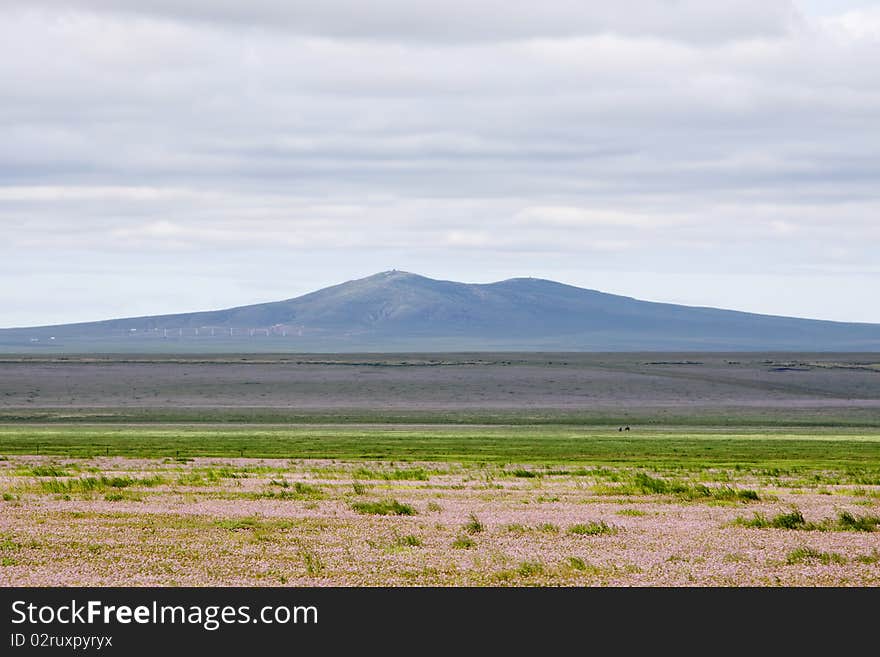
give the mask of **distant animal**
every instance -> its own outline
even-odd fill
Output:
[[[619,432],[622,432],[623,430],[622,426],[621,428],[620,426],[618,429]]]
[[[626,426],[624,430],[626,431],[630,431],[630,427],[628,426]]]

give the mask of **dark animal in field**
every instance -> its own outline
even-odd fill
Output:
[[[624,430],[626,431],[630,431],[630,427],[628,426],[626,426]]]

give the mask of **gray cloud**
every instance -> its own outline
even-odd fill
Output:
[[[0,294],[0,326],[208,307],[288,296],[393,266],[446,278],[489,280],[514,275],[536,275],[643,297],[802,315],[880,321],[880,315],[849,293],[876,275],[880,165],[880,10],[864,9],[812,18],[789,3],[644,2],[615,5],[559,2],[519,3],[515,11],[490,3],[145,2],[12,0],[0,10],[0,132],[4,146],[0,161],[0,274],[18,283]],[[61,288],[66,302],[53,302]]]
[[[441,42],[489,42],[514,39],[570,37],[608,33],[632,35],[655,35],[704,43],[781,35],[803,19],[790,0],[714,0],[710,3],[699,0],[627,0],[615,3],[556,0],[549,2],[512,2],[506,0],[372,0],[366,3],[347,0],[251,0],[244,2],[237,0],[6,0],[13,5],[61,10],[105,11],[150,16],[173,21],[195,21],[231,26],[237,29],[244,25],[268,26],[297,34],[348,39],[389,39],[412,42],[436,41]]]

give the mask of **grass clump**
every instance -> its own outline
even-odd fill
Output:
[[[247,517],[245,518],[236,518],[215,520],[214,524],[219,527],[230,531],[249,530],[259,529],[263,527],[263,522],[254,517]]]
[[[13,536],[10,534],[0,534],[0,551],[7,552],[13,552],[17,551],[21,549],[21,544],[14,540]]]
[[[543,574],[544,570],[544,566],[541,562],[531,561],[526,561],[521,563],[517,569],[517,574],[521,577],[530,577]]]
[[[398,537],[394,540],[396,545],[402,547],[419,547],[423,544],[421,539],[417,536],[410,534],[403,536]]]
[[[289,483],[280,490],[267,490],[260,492],[256,497],[263,498],[285,500],[314,500],[325,498],[324,490],[317,486],[308,484],[301,482],[294,482],[291,487]]]
[[[567,565],[571,568],[575,570],[582,571],[586,571],[588,567],[586,563],[581,557],[572,556],[567,559]]]
[[[880,523],[880,517],[874,516],[855,516],[847,511],[839,513],[837,521],[837,528],[842,531],[858,531],[871,532],[875,531]]]
[[[471,534],[475,534],[483,532],[485,528],[483,524],[474,513],[471,513],[469,517],[469,521],[465,524],[463,528],[466,533]]]
[[[643,472],[637,472],[633,479],[633,487],[638,491],[647,494],[664,494],[672,492],[681,492],[687,488],[682,485],[668,482],[665,480],[653,477]]]
[[[456,549],[469,549],[475,547],[476,543],[470,536],[464,534],[457,537],[452,543],[452,547]]]
[[[571,534],[577,535],[594,536],[599,535],[612,534],[617,532],[617,528],[614,527],[607,524],[603,521],[592,521],[588,523],[582,523],[571,526],[567,531]]]
[[[855,557],[855,561],[859,563],[868,565],[873,564],[880,562],[880,553],[876,548],[870,554],[862,555]]]
[[[748,562],[749,560],[748,556],[738,553],[728,553],[723,556],[722,561],[726,563],[741,563]]]
[[[541,474],[534,471],[523,468],[518,468],[513,470],[511,474],[515,477],[520,478],[537,478],[541,476]]]
[[[375,470],[362,467],[354,471],[354,476],[359,479],[378,480],[405,480],[426,481],[430,479],[429,473],[423,468],[396,468],[392,470]]]
[[[791,512],[786,514],[780,514],[774,517],[770,522],[770,526],[779,529],[804,529],[808,526],[803,515],[799,510],[796,509]]]
[[[619,485],[598,485],[593,488],[598,494],[605,495],[674,495],[682,499],[691,501],[702,500],[712,500],[720,502],[748,502],[760,500],[760,496],[756,491],[748,489],[739,489],[728,486],[712,487],[701,484],[690,484],[675,480],[668,480],[652,476],[644,472],[636,472],[625,482]],[[617,478],[609,477],[609,481],[617,481]]]
[[[788,553],[786,557],[786,564],[793,565],[814,561],[818,561],[823,564],[828,565],[832,563],[843,564],[847,561],[842,555],[834,552],[822,552],[809,547],[800,547]]]
[[[299,555],[303,560],[307,574],[312,577],[319,576],[324,569],[324,566],[318,554],[312,550],[307,548],[303,548],[299,551]]]
[[[99,492],[111,489],[122,489],[134,486],[149,487],[160,485],[164,480],[158,476],[144,478],[118,477],[102,477],[88,477],[64,480],[55,478],[40,481],[39,485],[41,490],[48,493],[65,494]]]
[[[180,475],[177,480],[178,485],[193,486],[207,486],[220,483],[224,479],[236,479],[245,478],[247,474],[242,474],[227,468],[210,468],[202,470],[197,470]]]
[[[749,489],[737,489],[727,486],[723,486],[719,488],[710,489],[712,498],[719,500],[741,501],[742,502],[760,501],[760,496],[756,491]]]
[[[298,495],[306,497],[323,497],[323,491],[320,487],[302,482],[294,482],[293,487],[293,491]]]
[[[811,523],[807,523],[802,514],[798,509],[794,509],[790,513],[780,514],[770,519],[762,514],[756,512],[752,518],[748,519],[740,517],[735,520],[733,524],[744,527],[762,529],[772,528],[779,529],[799,530],[812,529],[817,528]]]
[[[199,473],[195,472],[193,473],[188,473],[177,476],[177,484],[183,486],[206,486],[210,483]]]
[[[351,504],[351,507],[355,512],[366,515],[394,515],[411,516],[416,515],[416,510],[411,506],[392,499],[369,502],[356,502]]]
[[[53,465],[44,465],[42,466],[34,466],[26,470],[25,473],[30,475],[40,477],[66,477],[71,476],[70,472],[60,467]]]
[[[637,509],[633,509],[629,508],[617,511],[617,515],[635,517],[639,517],[646,516],[649,514],[643,510]]]
[[[874,532],[880,525],[880,517],[874,516],[856,516],[847,511],[839,513],[837,519],[826,519],[819,523],[807,522],[799,510],[795,509],[792,512],[778,515],[770,519],[757,512],[752,519],[737,518],[733,524],[746,527],[764,529],[768,528],[798,530],[829,531],[855,531]]]
[[[124,501],[142,501],[143,499],[140,495],[127,491],[118,490],[118,491],[109,492],[104,495],[104,499],[111,502]]]

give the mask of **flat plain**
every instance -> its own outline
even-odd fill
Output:
[[[209,357],[5,357],[0,373],[0,585],[395,585],[876,586],[880,579],[880,357],[873,354],[397,354]]]

